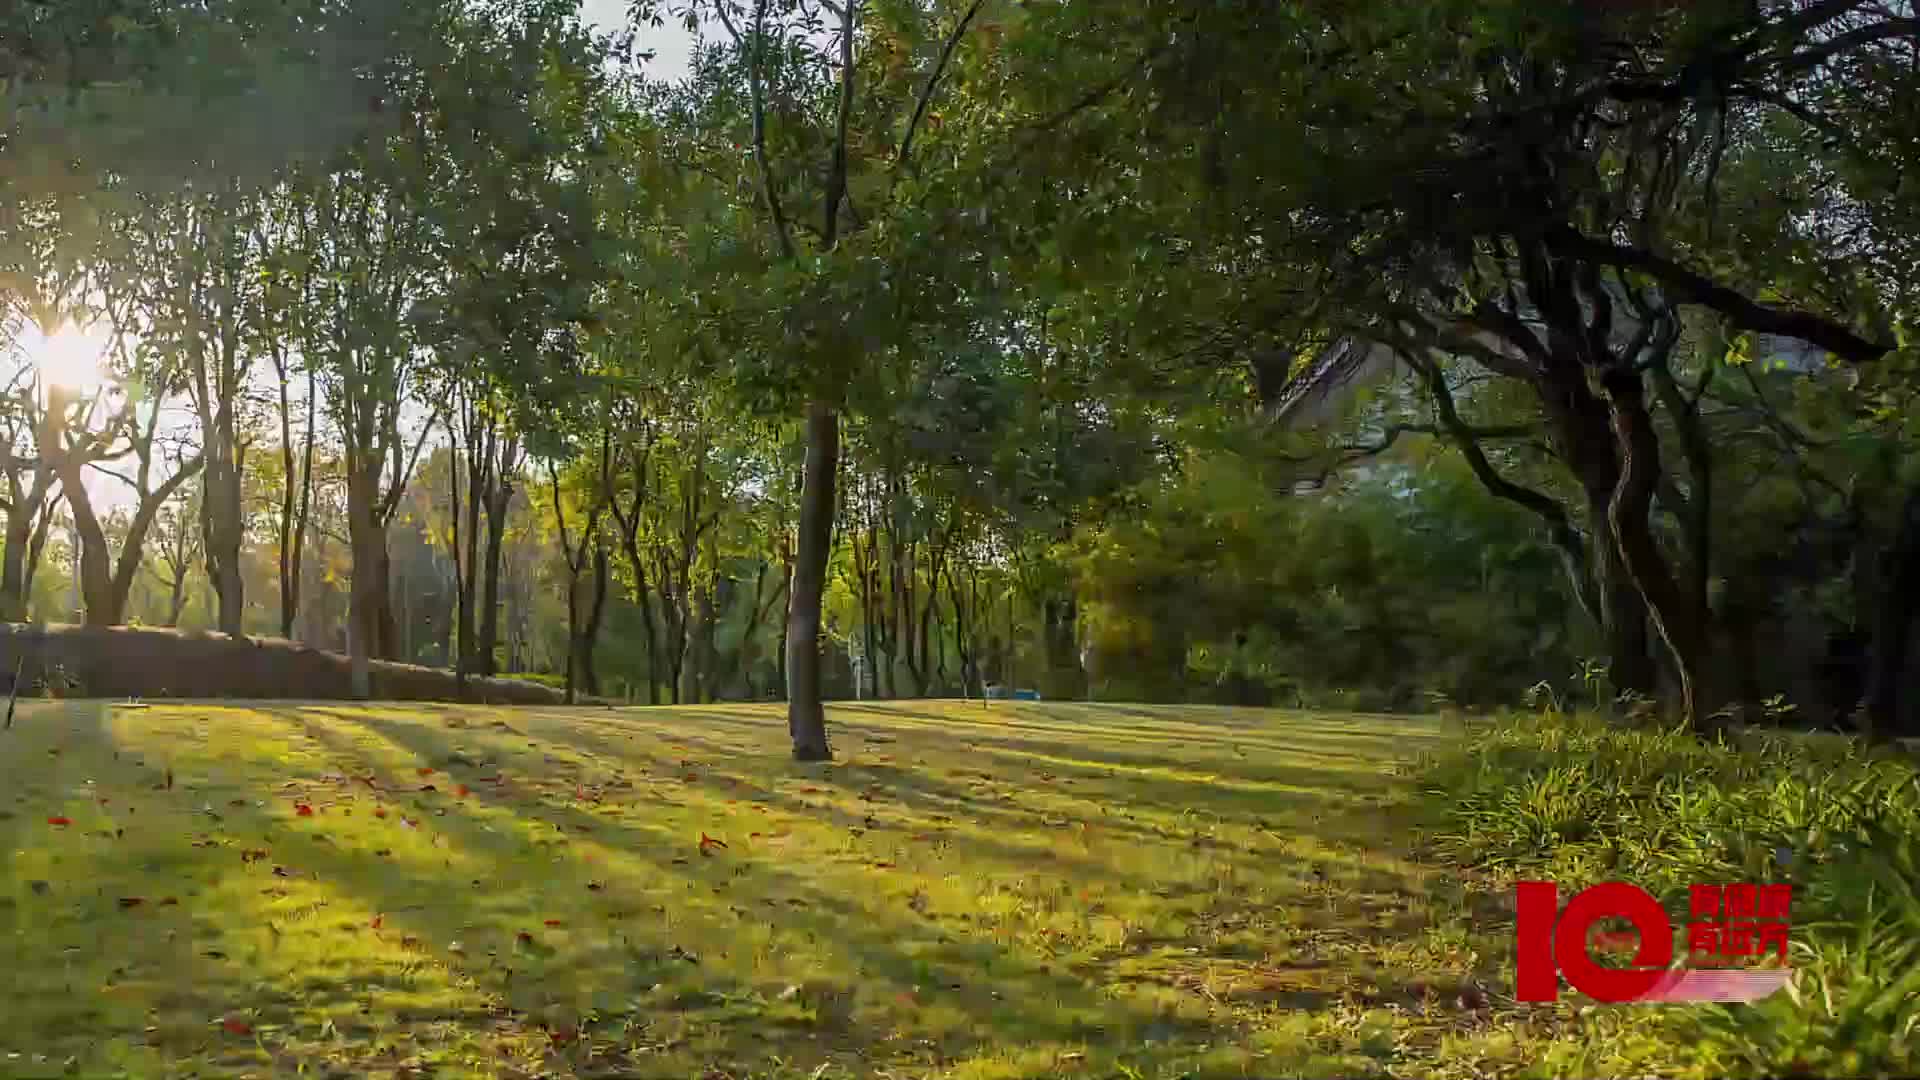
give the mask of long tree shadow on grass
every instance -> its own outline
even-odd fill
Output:
[[[884,1013],[888,996],[929,994],[959,1021],[945,1024],[943,1054],[964,1056],[1015,1040],[1057,1042],[1086,1038],[1094,1030],[1119,1024],[1183,1033],[1195,1039],[1230,1036],[1198,1019],[1170,1017],[1102,998],[1097,986],[1045,968],[990,942],[956,940],[950,931],[922,925],[923,949],[905,950],[922,920],[905,901],[880,907],[847,901],[858,889],[828,890],[773,863],[760,862],[739,875],[785,908],[776,918],[786,936],[805,937],[809,947],[826,950],[839,958],[829,966],[859,974],[860,983],[852,989],[856,1007]],[[577,807],[547,806],[540,814],[592,829],[597,842],[644,861],[645,874],[662,885],[655,893],[699,893],[717,888],[731,895],[741,887],[722,863],[701,863],[703,873],[670,869],[678,863],[656,829],[638,829]],[[425,761],[445,751],[442,734],[420,724],[374,720],[377,733]],[[881,1050],[848,1015],[844,1025],[829,1024],[829,1043],[846,1049]],[[460,833],[460,844],[479,843],[474,820],[452,809],[436,822]],[[472,796],[479,802],[519,815],[525,807],[508,806],[480,786]],[[348,724],[369,726],[366,717],[339,717],[322,728]],[[738,986],[708,989],[723,1000]],[[550,886],[566,888],[565,876],[556,872]],[[1057,1009],[1038,1009],[1036,1002],[1059,1002]],[[655,940],[656,951],[671,943]],[[301,723],[319,721],[302,715]]]

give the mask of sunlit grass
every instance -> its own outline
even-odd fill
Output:
[[[57,1075],[324,1075],[770,1077],[1206,1077],[1416,1074],[1443,1034],[1492,1022],[1460,988],[1489,965],[1454,883],[1412,862],[1386,805],[1400,790],[1394,763],[1443,737],[1428,721],[1238,710],[969,703],[860,704],[832,710],[839,762],[799,767],[787,758],[782,714],[762,706],[638,710],[51,704],[28,706],[0,745],[9,861],[0,888],[0,1072]]]

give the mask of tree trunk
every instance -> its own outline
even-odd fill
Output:
[[[598,697],[601,693],[601,685],[596,666],[597,639],[603,623],[609,583],[609,558],[605,547],[596,547],[593,559],[593,586],[592,599],[582,631],[579,652],[582,683],[587,695]]]
[[[577,567],[569,564],[566,594],[566,652],[564,670],[564,704],[572,706],[576,699],[576,678],[578,667],[578,654],[580,638],[579,619],[579,576]]]
[[[382,590],[375,576],[385,572],[385,536],[377,521],[376,499],[378,479],[378,464],[367,465],[350,454],[348,461],[348,522],[353,568],[350,579],[350,607],[348,623],[348,648],[350,664],[350,692],[355,699],[366,700],[372,697],[370,658],[380,631]]]
[[[820,643],[823,604],[835,505],[834,486],[838,462],[838,416],[830,405],[816,400],[808,405],[806,421],[807,438],[800,506],[799,532],[787,629],[786,656],[789,731],[796,761],[830,761],[832,754],[827,737],[822,696],[822,661]]]
[[[495,487],[486,500],[486,556],[483,568],[480,626],[476,642],[477,668],[481,675],[491,677],[498,672],[494,653],[499,634],[501,562],[505,529],[511,496],[511,486],[506,476],[497,474]]]
[[[212,416],[212,430],[202,434],[206,442],[202,504],[205,559],[209,580],[217,598],[216,626],[220,632],[238,637],[243,633],[244,605],[244,583],[241,571],[240,557],[244,534],[240,452],[235,444],[231,402],[224,402]]]
[[[1683,717],[1699,732],[1711,726],[1702,665],[1706,656],[1704,630],[1697,621],[1691,600],[1674,577],[1652,533],[1649,520],[1652,499],[1661,474],[1659,440],[1646,407],[1643,380],[1638,372],[1610,372],[1604,385],[1620,453],[1620,477],[1608,510],[1608,521],[1624,565],[1670,654],[1679,683]]]
[[[67,491],[79,544],[78,564],[85,626],[109,626],[118,624],[117,613],[113,611],[111,563],[104,534],[81,479],[78,459],[63,453],[60,468],[63,486]]]
[[[185,588],[187,576],[183,569],[175,568],[170,589],[169,610],[166,626],[170,628],[178,627],[186,601],[186,592]]]
[[[1878,595],[1865,700],[1869,736],[1882,739],[1912,735],[1910,709],[1903,700],[1914,620],[1920,611],[1920,482],[1915,482],[1906,495],[1893,538],[1882,554]]]
[[[29,552],[36,549],[31,538],[39,538],[43,547],[46,528],[53,509],[48,500],[48,492],[55,478],[51,463],[42,458],[35,467],[30,488],[24,494],[16,477],[10,477],[12,500],[7,509],[4,551],[0,549],[0,621],[26,621],[31,577]]]

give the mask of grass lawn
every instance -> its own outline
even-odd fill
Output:
[[[1409,860],[1409,835],[1394,823],[1395,763],[1445,737],[1435,721],[1231,709],[994,703],[839,704],[829,714],[840,762],[794,765],[777,706],[597,710],[50,702],[25,704],[0,745],[0,826],[8,856],[0,888],[0,1075],[813,1077],[1179,1077],[1429,1075],[1443,1036],[1497,1025],[1466,979],[1494,977],[1457,880]]]

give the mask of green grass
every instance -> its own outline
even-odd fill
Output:
[[[1422,764],[1420,772],[1436,855],[1500,881],[1529,876],[1556,880],[1568,892],[1602,880],[1626,880],[1656,893],[1679,923],[1686,918],[1689,883],[1786,882],[1793,888],[1790,961],[1795,975],[1786,992],[1750,1006],[1620,1006],[1584,1014],[1571,1002],[1538,1013],[1533,1037],[1508,1044],[1489,1037],[1454,1058],[1477,1053],[1488,1071],[1521,1070],[1544,1076],[1908,1076],[1920,1071],[1920,776],[1912,756],[1840,738],[1771,731],[1708,743],[1675,729],[1552,712],[1484,721]]]
[[[26,705],[0,745],[0,828],[9,854],[0,887],[0,1075],[477,1076],[1120,1078],[1433,1075],[1458,1041],[1526,1038],[1516,1014],[1495,1015],[1474,982],[1507,989],[1511,931],[1451,871],[1415,862],[1391,804],[1407,791],[1400,763],[1447,738],[1433,721],[1247,710],[994,703],[845,704],[830,710],[840,762],[804,767],[788,760],[782,713],[768,706],[609,710],[170,704],[140,708],[77,701]]]

